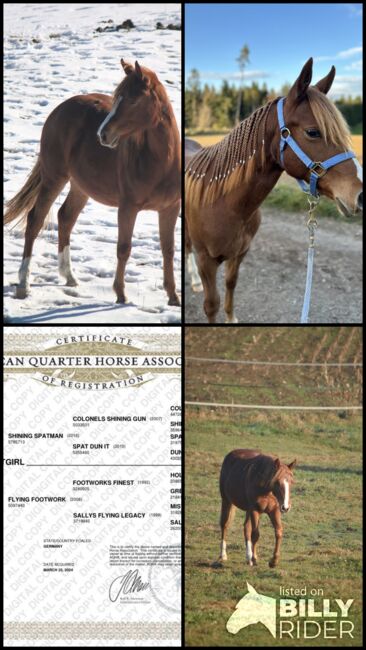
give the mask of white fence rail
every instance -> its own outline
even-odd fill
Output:
[[[264,361],[234,360],[211,358],[191,357],[186,355],[185,360],[209,363],[221,363],[243,365],[252,365],[287,366],[297,366],[320,367],[362,367],[363,363],[358,363],[318,362],[310,363],[312,362],[278,362]]]
[[[362,410],[363,406],[341,406],[335,407],[331,406],[295,406],[283,405],[279,406],[267,405],[253,405],[231,404],[214,403],[190,401],[186,401],[185,404],[189,406],[198,406],[218,408],[228,408],[251,409],[295,410],[316,410],[335,411],[339,411]]]

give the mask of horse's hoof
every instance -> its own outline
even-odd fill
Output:
[[[29,290],[27,287],[23,287],[18,285],[16,287],[15,297],[18,299],[25,299],[29,294]]]
[[[269,562],[269,566],[270,568],[274,568],[277,564],[277,561],[272,559]]]
[[[78,286],[78,282],[74,277],[73,279],[69,279],[66,284],[66,286],[73,287]]]
[[[170,306],[180,306],[180,301],[177,295],[170,297],[169,299],[168,304]]]
[[[116,302],[118,304],[125,304],[127,301],[126,297],[117,297]]]
[[[230,324],[238,323],[239,322],[237,317],[233,316],[235,317],[229,318],[227,318],[225,322],[229,324]]]
[[[247,560],[247,564],[250,566],[253,566],[253,561],[251,560]]]
[[[193,292],[198,293],[203,291],[203,287],[202,283],[198,283],[196,284],[192,284],[191,287]]]
[[[252,560],[253,565],[256,566],[257,566],[258,562],[257,564],[257,560],[258,559],[254,558]]]
[[[221,557],[220,557],[218,561],[221,562],[226,562],[227,560],[227,556],[223,556]]]

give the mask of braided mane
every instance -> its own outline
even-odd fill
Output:
[[[264,139],[268,114],[274,102],[272,101],[258,109],[236,127],[224,138],[219,142],[211,146],[201,149],[190,161],[186,173],[186,195],[189,202],[201,205],[213,204],[221,195],[225,195],[250,178],[253,172],[254,157],[261,152],[261,165],[264,165]]]

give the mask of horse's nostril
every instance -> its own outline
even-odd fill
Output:
[[[361,192],[358,197],[357,204],[359,209],[363,209],[363,193]]]

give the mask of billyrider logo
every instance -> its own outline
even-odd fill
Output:
[[[76,337],[66,337],[44,342],[43,347],[45,354],[16,350],[4,358],[5,379],[16,379],[20,374],[29,373],[34,380],[42,381],[46,386],[91,390],[103,390],[139,386],[153,379],[160,373],[180,373],[181,360],[180,353],[174,344],[165,348],[163,353],[151,343],[132,339],[108,335],[82,336]]]
[[[353,598],[346,601],[337,598],[332,601],[326,598],[319,598],[323,593],[322,589],[311,589],[312,596],[316,593],[318,598],[303,598],[298,599],[282,598],[278,599],[266,596],[257,592],[255,588],[247,582],[248,593],[237,603],[235,610],[228,620],[226,626],[228,633],[235,634],[251,624],[262,623],[275,638],[308,639],[322,638],[326,639],[353,638],[354,625],[350,618],[350,612],[353,602]],[[294,594],[301,591],[301,595],[306,595],[306,588],[299,590],[289,589],[285,590],[281,587],[280,594],[289,592]],[[275,624],[278,613],[278,625]],[[279,608],[276,607],[279,601]]]

